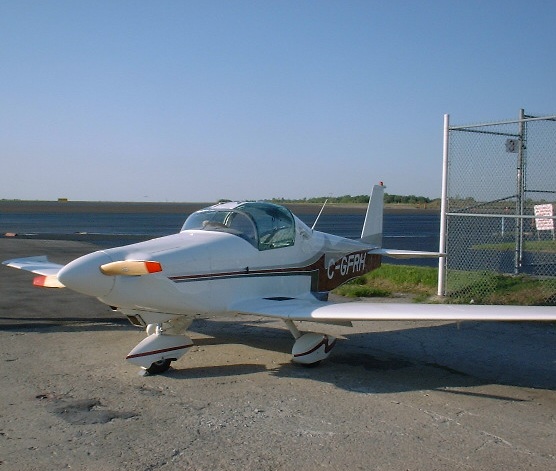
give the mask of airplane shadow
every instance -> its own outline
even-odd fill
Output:
[[[432,389],[458,394],[463,392],[449,389],[490,384],[495,384],[556,390],[556,328],[552,325],[529,323],[486,323],[447,324],[405,328],[398,330],[344,334],[346,340],[340,339],[330,357],[314,369],[288,362],[270,370],[270,374],[280,377],[304,378],[331,383],[340,388],[361,393],[384,393]],[[194,340],[197,346],[232,343],[273,351],[289,353],[293,344],[293,339],[287,330],[271,326],[272,321],[252,323],[202,320],[194,322],[190,330],[213,336]],[[179,378],[189,378],[186,365]],[[259,365],[248,365],[252,372],[259,371]],[[218,367],[218,371],[228,371],[227,367]]]
[[[137,330],[137,328],[133,326],[124,318],[120,316],[116,317],[107,316],[91,317],[72,317],[64,316],[54,317],[52,316],[39,318],[35,317],[12,317],[0,316],[0,331],[17,331],[40,332],[47,330],[54,330],[58,332],[93,331],[105,331],[118,329]]]
[[[173,379],[190,379],[212,378],[233,377],[267,371],[265,365],[246,363],[245,364],[223,365],[204,367],[199,367],[179,369],[172,368],[163,375]]]
[[[464,393],[453,389],[489,384],[496,384],[556,390],[556,326],[552,324],[530,323],[469,323],[458,325],[454,323],[423,326],[407,323],[407,328],[383,331],[372,331],[373,324],[367,322],[364,333],[342,329],[343,335],[329,358],[316,368],[309,368],[289,362],[271,368],[252,363],[196,368],[188,368],[186,357],[166,374],[170,378],[181,379],[242,375],[266,371],[277,377],[300,378],[331,383],[342,389],[363,393],[385,393],[433,389],[458,394]],[[239,344],[258,349],[289,354],[294,341],[289,331],[273,319],[229,318],[214,320],[196,320],[189,329],[196,346]],[[121,316],[101,315],[92,317],[60,316],[44,318],[30,317],[0,317],[0,331],[43,331],[54,330],[60,332],[125,330],[138,331]],[[335,328],[327,326],[316,326],[317,331],[333,333]],[[196,332],[209,337],[194,337]]]

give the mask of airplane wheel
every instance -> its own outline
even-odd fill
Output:
[[[167,359],[166,360],[162,360],[152,363],[150,367],[146,368],[147,374],[148,373],[152,375],[160,374],[165,372],[169,369],[171,364],[171,360]]]

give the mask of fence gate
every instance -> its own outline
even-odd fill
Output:
[[[448,254],[439,264],[439,293],[466,302],[488,303],[490,295],[501,286],[499,274],[513,274],[521,283],[535,279],[536,299],[541,285],[543,303],[556,304],[556,243],[554,230],[556,209],[556,116],[532,117],[521,111],[517,120],[466,126],[449,126],[449,116],[445,115],[444,138],[444,162],[440,250]]]

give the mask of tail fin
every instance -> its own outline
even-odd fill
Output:
[[[384,187],[382,182],[378,185],[374,185],[371,194],[363,227],[361,235],[361,241],[370,244],[380,247],[382,246],[383,218],[383,207]]]

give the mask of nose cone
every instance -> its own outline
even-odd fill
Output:
[[[81,293],[96,297],[102,297],[110,293],[114,285],[114,277],[102,274],[100,270],[100,266],[113,261],[107,254],[101,251],[98,251],[79,258],[71,262],[62,268],[58,274],[58,280],[68,288]]]

